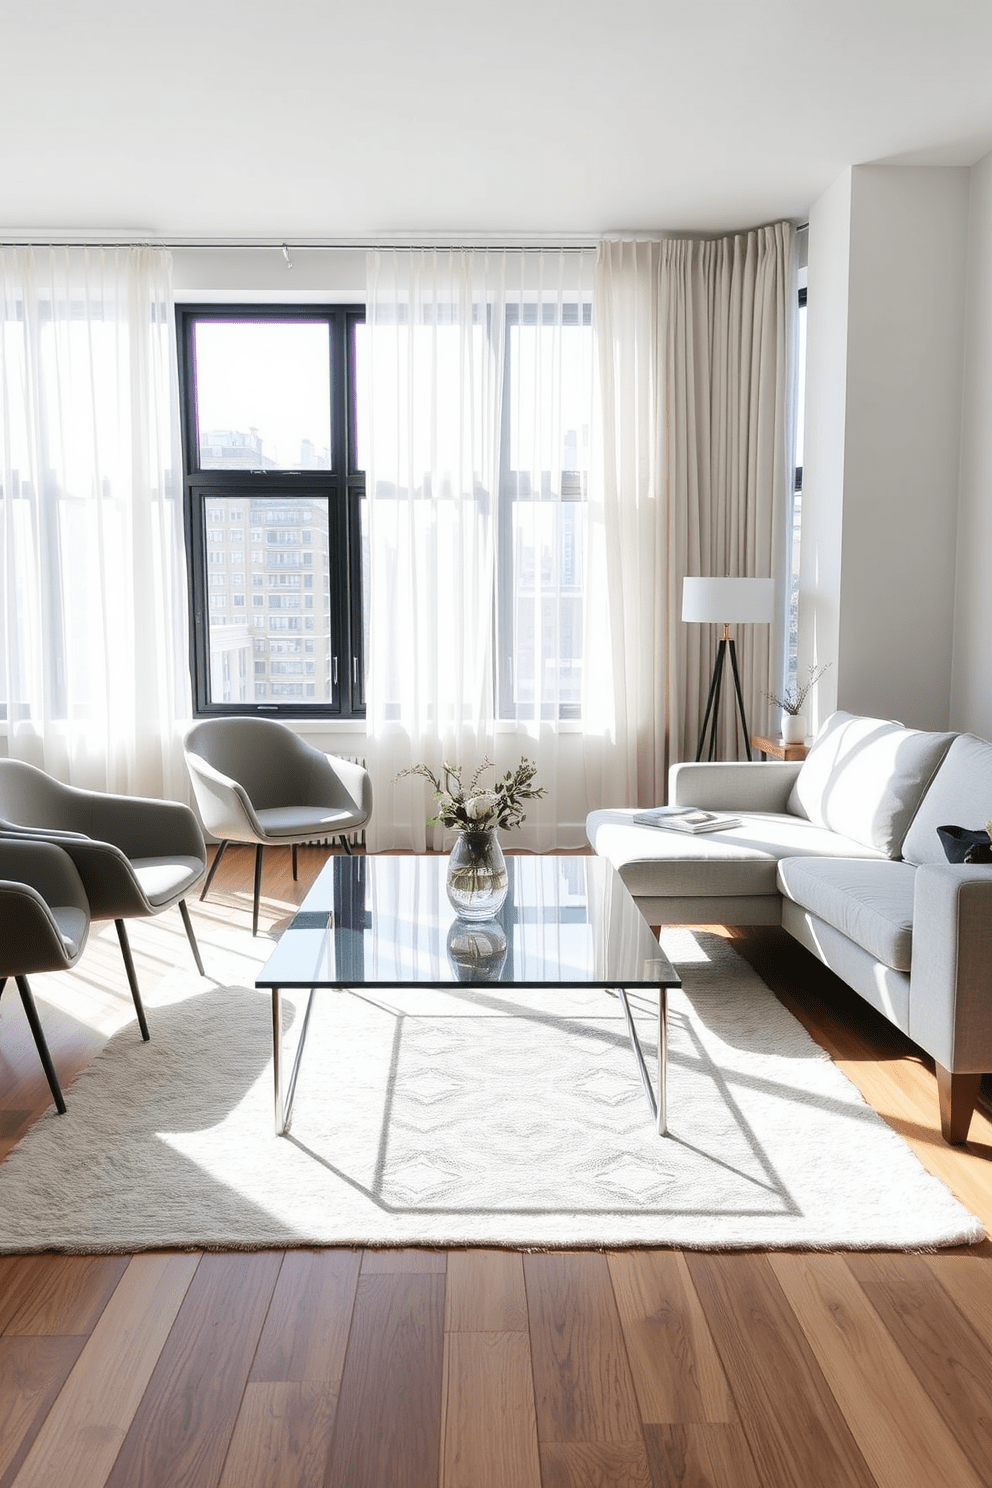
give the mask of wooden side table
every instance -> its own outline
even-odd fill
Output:
[[[801,761],[805,759],[809,751],[809,747],[805,744],[786,744],[781,737],[774,738],[752,735],[750,741],[752,748],[759,751],[765,760],[770,756],[780,760],[789,761]]]

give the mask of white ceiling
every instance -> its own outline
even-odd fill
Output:
[[[992,149],[992,3],[986,0],[501,0],[378,0],[365,6],[333,0],[173,0],[165,7],[138,0],[0,0],[0,42],[4,57],[0,110],[0,233],[62,234],[306,241],[476,234],[586,235],[656,229],[710,231],[805,216],[811,203],[849,164],[879,161],[969,165]]]

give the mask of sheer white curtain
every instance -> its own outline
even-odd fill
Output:
[[[0,569],[0,699],[5,707],[8,751],[73,784],[138,794],[185,796],[187,789],[180,744],[181,728],[190,715],[178,416],[169,256],[159,250],[58,248],[0,250]]]
[[[505,770],[526,754],[535,760],[548,798],[534,802],[514,845],[547,848],[579,842],[586,808],[579,736],[585,623],[586,505],[594,364],[591,321],[592,253],[428,250],[381,252],[369,256],[366,318],[368,441],[368,749],[378,794],[372,844],[422,849],[442,842],[424,826],[431,804],[417,780],[394,781],[398,771],[422,760],[437,770],[443,759],[472,769],[487,755]]]
[[[599,607],[603,619],[590,660],[609,721],[604,743],[587,752],[590,794],[603,804],[664,802],[668,764],[695,756],[718,637],[716,628],[681,623],[682,580],[686,575],[772,577],[778,581],[780,623],[740,628],[737,639],[747,711],[754,726],[766,719],[765,689],[779,686],[783,653],[791,515],[797,291],[793,227],[783,223],[721,239],[603,242],[597,256],[595,292],[602,408],[602,506],[594,512],[604,554]],[[722,753],[732,750],[734,717],[725,678]]]

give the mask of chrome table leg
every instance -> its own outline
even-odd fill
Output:
[[[310,988],[307,1005],[288,1084],[288,1091],[284,1091],[282,1051],[282,1001],[280,988],[272,988],[273,1055],[275,1114],[275,1135],[284,1136],[290,1124],[298,1074],[307,1035],[315,988]]]
[[[658,990],[658,1090],[656,1098],[629,1004],[626,989],[616,988],[624,1014],[632,1046],[658,1135],[667,1135],[667,989],[659,985]]]

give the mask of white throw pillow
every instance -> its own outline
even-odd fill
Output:
[[[899,856],[903,840],[923,796],[955,735],[907,729],[895,722],[838,712],[827,719],[817,736],[797,778],[789,799],[788,810],[895,858]]]
[[[979,830],[992,818],[992,743],[970,734],[962,734],[955,738],[905,837],[901,855],[915,865],[946,862],[946,856],[936,830],[939,825],[956,825]]]

